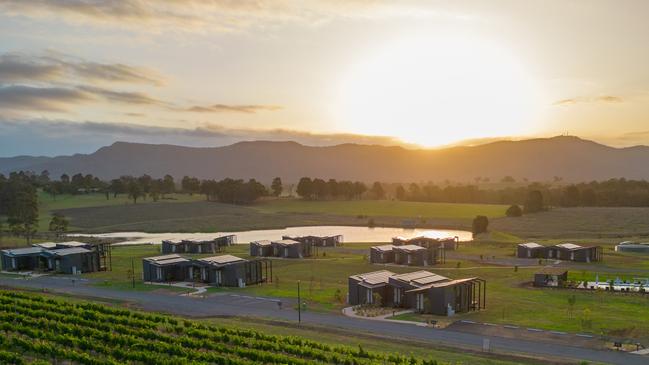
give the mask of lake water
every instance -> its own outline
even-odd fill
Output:
[[[389,228],[381,227],[376,228],[345,226],[304,226],[302,227],[292,227],[283,229],[261,230],[255,230],[235,232],[201,233],[155,233],[133,232],[119,232],[99,234],[84,234],[68,235],[77,237],[90,236],[104,238],[118,238],[127,240],[115,245],[148,244],[160,244],[164,240],[180,240],[184,239],[199,240],[209,240],[227,234],[236,234],[238,243],[248,243],[252,241],[281,239],[282,235],[293,236],[316,235],[335,235],[342,234],[345,242],[390,242],[394,236],[412,237],[424,235],[437,238],[458,236],[460,241],[468,241],[472,239],[471,232],[458,230]]]

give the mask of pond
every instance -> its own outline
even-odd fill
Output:
[[[155,233],[133,232],[120,232],[97,234],[70,234],[69,236],[84,237],[91,236],[101,238],[117,238],[126,240],[115,245],[148,244],[160,244],[164,240],[208,240],[227,234],[236,234],[238,243],[248,243],[252,241],[281,239],[282,235],[293,236],[318,235],[343,235],[344,242],[390,242],[394,236],[412,237],[424,235],[431,237],[459,237],[459,241],[470,241],[472,237],[471,232],[458,230],[392,228],[378,227],[374,228],[347,226],[303,226],[282,229],[260,230],[254,230],[235,232],[201,233]]]

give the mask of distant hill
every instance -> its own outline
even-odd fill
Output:
[[[327,147],[311,147],[292,142],[270,142],[264,141],[242,142],[223,147],[203,148],[118,142],[90,154],[77,154],[72,156],[42,157],[23,156],[0,159],[0,172],[6,174],[15,170],[49,171],[52,177],[63,174],[88,173],[107,179],[125,175],[140,175],[145,173],[159,178],[168,173],[177,178],[187,175],[203,178],[255,178],[266,183],[277,175],[288,181],[296,181],[303,176],[369,181],[398,182],[423,181],[472,181],[477,176],[488,177],[494,182],[509,174],[517,179],[525,178],[538,181],[547,181],[558,175],[565,181],[586,181],[622,177],[629,179],[649,179],[649,147],[643,146],[615,148],[575,137],[562,136],[517,141],[502,141],[471,147],[464,146],[439,149],[409,149],[397,147],[346,144]]]

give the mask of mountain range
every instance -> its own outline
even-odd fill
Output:
[[[568,182],[599,180],[623,177],[629,179],[649,179],[649,146],[617,148],[572,136],[559,136],[515,141],[501,141],[475,146],[463,146],[435,149],[411,149],[395,146],[344,144],[325,147],[306,146],[293,142],[275,142],[261,141],[241,142],[222,147],[204,148],[120,142],[101,148],[94,153],[52,157],[20,156],[0,159],[0,173],[7,174],[12,171],[25,170],[37,172],[48,170],[53,177],[63,174],[89,173],[106,180],[124,175],[141,175],[146,173],[154,177],[170,174],[176,178],[186,175],[202,178],[254,178],[266,183],[278,175],[285,181],[294,182],[303,176],[385,182],[438,181],[470,182],[477,177],[488,177],[495,182],[506,176],[533,181],[548,181],[557,176]]]

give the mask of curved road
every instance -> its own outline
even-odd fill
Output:
[[[227,316],[247,316],[271,319],[297,320],[297,312],[286,305],[280,310],[276,302],[271,299],[232,294],[233,293],[212,295],[205,298],[197,298],[189,296],[177,296],[148,292],[114,290],[90,286],[87,281],[77,279],[73,281],[70,277],[48,276],[28,279],[0,276],[0,286],[6,287],[40,289],[46,288],[51,292],[133,302],[145,310],[163,312],[190,317]],[[436,329],[408,324],[352,318],[341,315],[324,313],[302,312],[302,321],[305,323],[367,332],[384,336],[388,335],[395,338],[406,338],[461,348],[481,349],[484,338],[490,338],[492,352],[499,352],[525,354],[541,357],[545,356],[623,365],[645,365],[649,363],[649,357],[620,352],[589,349],[559,344],[490,336],[485,336],[443,329]]]

